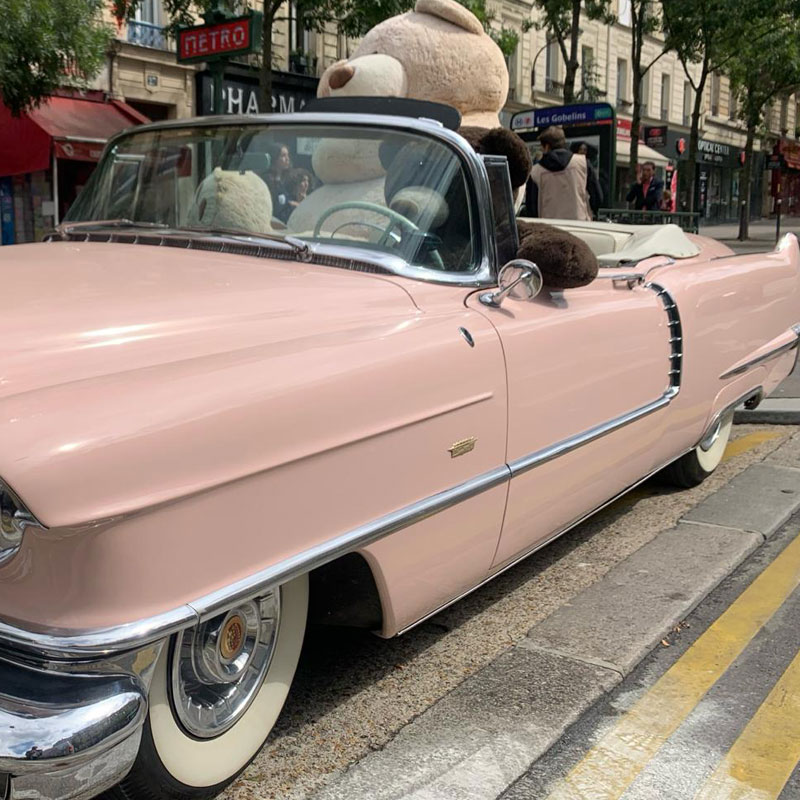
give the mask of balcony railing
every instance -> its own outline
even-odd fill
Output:
[[[545,80],[545,92],[562,98],[563,94],[564,84],[546,75]]]
[[[170,42],[164,27],[149,22],[134,20],[130,20],[127,25],[127,41],[133,44],[163,50],[167,50],[171,49]]]

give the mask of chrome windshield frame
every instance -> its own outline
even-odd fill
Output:
[[[496,263],[494,240],[494,221],[492,215],[488,175],[482,159],[461,135],[430,119],[371,114],[342,114],[311,112],[296,112],[288,114],[224,115],[171,120],[147,124],[126,129],[109,138],[101,159],[105,159],[110,149],[126,138],[149,132],[213,127],[258,126],[292,127],[305,126],[364,127],[411,133],[435,139],[443,143],[456,153],[465,169],[472,215],[476,223],[475,240],[479,250],[476,269],[469,272],[445,271],[412,265],[397,256],[377,254],[373,251],[343,245],[309,241],[309,246],[320,255],[347,252],[351,258],[370,264],[378,262],[392,273],[402,277],[426,282],[473,287],[495,286],[499,267]]]

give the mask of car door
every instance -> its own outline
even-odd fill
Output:
[[[589,286],[563,291],[543,291],[533,300],[506,298],[498,308],[482,303],[479,292],[471,295],[467,303],[493,323],[502,343],[507,373],[509,411],[507,457],[512,473],[506,515],[493,567],[498,568],[551,538],[654,469],[652,450],[663,429],[665,408],[676,391],[680,367],[670,340],[679,340],[677,312],[668,295],[658,287],[611,280],[601,275]]]

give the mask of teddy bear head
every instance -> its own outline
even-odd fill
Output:
[[[187,223],[193,226],[258,233],[268,233],[272,230],[271,222],[273,205],[270,191],[265,182],[253,171],[224,170],[217,166],[198,186],[193,202],[188,211]]]
[[[331,65],[320,78],[318,96],[396,96],[447,103],[461,111],[464,124],[491,127],[499,125],[498,113],[505,101],[508,91],[508,71],[501,51],[472,13],[454,0],[417,0],[414,10],[388,19],[375,26],[364,37],[351,58]]]

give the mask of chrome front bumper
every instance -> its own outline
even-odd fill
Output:
[[[95,795],[120,781],[130,769],[137,754],[147,707],[149,681],[161,644],[146,650],[99,662],[41,667],[22,662],[7,654],[0,655],[0,792],[5,787],[5,800],[81,800]]]

